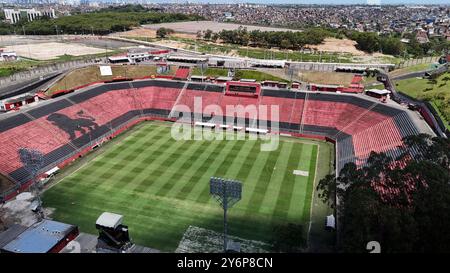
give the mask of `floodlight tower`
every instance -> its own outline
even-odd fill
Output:
[[[242,183],[239,181],[227,179],[216,177],[211,177],[210,182],[210,193],[219,203],[222,207],[224,211],[224,252],[228,251],[227,250],[227,212],[228,208],[230,208],[240,200],[242,195]]]
[[[20,157],[25,169],[30,173],[32,184],[31,182],[32,191],[34,191],[38,204],[37,210],[40,217],[43,218],[41,207],[42,204],[40,196],[40,192],[37,183],[38,182],[36,176],[42,167],[44,162],[43,155],[40,151],[32,149],[24,148],[20,148],[19,151]]]

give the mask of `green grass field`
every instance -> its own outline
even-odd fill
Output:
[[[430,102],[437,112],[449,130],[450,130],[450,73],[447,72],[437,77],[435,82],[431,80],[418,78],[413,78],[402,80],[395,81],[396,89],[408,95],[421,100],[426,100]]]
[[[123,136],[109,143],[90,160],[88,155],[83,163],[76,163],[68,167],[70,171],[59,181],[43,194],[44,206],[56,209],[52,217],[57,220],[78,225],[81,231],[96,234],[95,221],[102,212],[107,211],[124,214],[124,223],[130,227],[130,234],[136,243],[156,248],[165,251],[174,251],[188,226],[191,225],[222,232],[222,211],[217,203],[209,194],[209,177],[214,176],[243,180],[243,199],[229,211],[229,233],[242,238],[268,242],[272,238],[272,226],[289,223],[304,224],[306,231],[310,216],[316,170],[316,164],[328,166],[328,161],[316,162],[319,150],[330,149],[326,143],[285,137],[281,139],[278,149],[270,152],[260,152],[260,145],[264,140],[205,141],[175,141],[170,134],[170,128],[167,124],[151,122],[139,125]],[[309,176],[294,176],[293,170],[309,171]]]
[[[448,72],[437,77],[435,82],[431,80],[423,78],[416,78],[418,77],[394,81],[396,86],[396,90],[406,94],[416,99],[429,101],[443,121],[447,128],[450,130],[450,73]],[[384,85],[380,85],[370,86],[371,89],[384,89]]]

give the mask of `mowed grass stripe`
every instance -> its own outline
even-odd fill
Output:
[[[140,199],[135,201],[140,201],[144,200],[151,205],[151,209],[142,210],[136,209],[113,199],[102,200],[101,196],[98,196],[98,202],[96,199],[87,206],[79,206],[75,213],[71,212],[73,207],[59,208],[69,212],[72,219],[68,219],[68,217],[57,213],[55,216],[67,222],[79,225],[82,231],[96,233],[94,224],[97,217],[104,211],[109,211],[119,213],[125,216],[125,221],[130,227],[130,233],[138,244],[142,244],[158,248],[164,250],[173,250],[176,246],[184,231],[193,219],[191,213],[199,214],[190,206],[173,210],[174,205],[169,202],[163,202],[149,198]],[[137,237],[132,231],[136,229],[146,230],[147,234],[144,238]],[[166,234],[170,235],[164,240],[164,244],[158,244],[157,238]],[[206,221],[211,215],[210,213],[205,215]],[[218,214],[216,219],[220,219]],[[83,221],[79,220],[87,219]]]
[[[175,174],[172,178],[174,183],[170,190],[165,193],[166,196],[176,197],[177,194],[182,190],[186,196],[191,193],[197,183],[203,184],[204,183],[209,183],[209,179],[201,179],[203,173],[207,172],[211,166],[211,162],[214,156],[216,156],[218,152],[224,148],[226,143],[223,141],[205,141],[209,144],[205,145],[202,145],[202,150],[192,154],[187,160],[191,162],[189,164],[185,164],[175,172]]]
[[[278,215],[279,212],[275,210],[277,198],[282,186],[284,180],[286,175],[289,176],[289,174],[287,174],[288,168],[287,168],[290,155],[294,147],[294,143],[290,142],[283,142],[283,144],[277,149],[281,149],[280,153],[276,161],[274,168],[270,177],[270,182],[267,190],[269,194],[265,194],[265,195],[261,203],[259,211],[265,213],[273,215]],[[293,192],[285,192],[283,198],[290,199]]]
[[[73,174],[76,176],[80,175],[84,175],[85,177],[92,178],[94,185],[98,185],[101,180],[105,183],[109,183],[109,179],[115,175],[119,170],[115,169],[115,168],[116,164],[120,164],[121,169],[123,169],[124,163],[122,160],[112,160],[117,157],[122,153],[126,153],[127,149],[123,150],[120,145],[118,145],[93,160],[92,165],[98,168],[91,168],[87,169],[86,167],[90,167],[90,164],[88,164],[81,170]],[[149,127],[155,129],[150,132],[146,130],[144,131],[150,133],[145,134],[145,137],[151,137],[158,134],[163,133],[164,135],[164,127],[159,127],[151,126]],[[98,167],[98,162],[107,162]],[[129,147],[126,143],[126,138],[124,146]],[[161,138],[162,142],[165,138]],[[112,173],[111,169],[115,170]],[[142,131],[138,131],[139,134]],[[128,173],[128,171],[124,173]]]
[[[167,139],[167,128],[162,126],[155,126],[151,125],[145,128],[145,134],[142,134],[140,131],[124,139],[123,143],[117,146],[109,152],[103,156],[109,158],[109,162],[121,161],[127,158],[124,158],[131,154],[137,156],[141,154],[140,152],[145,146],[145,150],[152,146],[156,148],[158,147],[155,142],[155,139],[159,140],[162,139]],[[132,140],[138,138],[136,142]],[[135,136],[139,134],[139,137]]]
[[[252,193],[251,192],[251,197],[250,204],[252,208],[256,209],[257,212],[260,212],[262,203],[267,191],[270,181],[271,174],[281,152],[284,143],[283,141],[276,151],[266,152],[264,153],[269,153],[269,156],[266,161],[260,173],[256,182],[257,184]],[[247,215],[254,213],[254,211],[247,210]],[[255,164],[259,164],[256,161]]]
[[[258,208],[255,204],[251,203],[252,199],[252,193],[255,192],[258,183],[257,183],[262,171],[262,166],[264,166],[270,155],[270,152],[264,151],[258,151],[254,159],[253,164],[251,168],[243,185],[243,189],[244,193],[240,202],[236,205],[236,210],[242,210],[242,214],[249,216],[246,212],[250,210],[258,210]]]
[[[300,169],[315,169],[308,165],[291,162],[294,155],[301,160],[307,160],[311,156],[312,146],[308,143],[304,148],[309,149],[309,154],[302,149],[302,144],[281,142],[277,151],[269,152],[260,152],[261,141],[176,141],[170,137],[170,127],[151,123],[146,125],[85,166],[74,175],[64,178],[61,182],[44,193],[45,206],[56,208],[54,219],[78,225],[82,231],[96,234],[95,221],[102,212],[107,211],[119,213],[125,216],[124,222],[130,227],[130,234],[136,243],[153,247],[166,251],[174,251],[189,224],[221,232],[223,228],[221,208],[209,194],[209,177],[219,176],[243,180],[243,199],[229,212],[230,234],[244,238],[269,242],[272,237],[272,225],[289,222],[285,219],[285,208],[289,206],[288,220],[300,221],[305,217],[309,217],[309,208],[301,204],[312,192],[298,195],[296,182],[292,191],[284,190],[288,174],[292,173],[291,168]],[[290,204],[281,202],[277,199],[288,199],[288,194],[292,195]],[[313,191],[312,187],[304,191]],[[287,168],[283,173],[280,169]]]
[[[302,151],[305,144],[297,144],[290,151],[288,162],[286,168],[286,172],[281,183],[276,199],[276,202],[274,208],[274,212],[272,217],[274,221],[285,220],[287,219],[288,214],[293,197],[296,193],[294,190],[296,176],[292,172],[297,169],[299,164]]]
[[[223,177],[228,169],[228,167],[239,152],[242,146],[242,141],[230,141],[231,144],[228,149],[225,149],[223,154],[217,157],[222,157],[221,162],[217,164],[214,174],[211,176]],[[189,195],[196,193],[196,201],[204,204],[211,200],[211,198],[209,195],[209,183],[200,183],[197,185],[201,185],[201,190],[197,190]],[[190,196],[187,198],[191,198]]]
[[[214,175],[224,159],[222,155],[227,153],[227,151],[231,150],[234,144],[233,142],[229,141],[221,141],[211,153],[209,156],[198,169],[196,173],[192,177],[187,184],[183,185],[181,183],[176,186],[174,190],[178,189],[178,191],[175,195],[176,199],[187,200],[198,200],[203,193],[204,195],[205,184],[209,184],[209,178]],[[207,195],[210,192],[206,192]]]
[[[306,192],[306,196],[304,200],[304,204],[303,215],[302,221],[305,223],[310,220],[310,211],[312,203],[312,196],[314,188],[314,181],[316,174],[316,166],[317,162],[318,146],[314,145],[312,150],[309,170],[309,174],[307,187]]]
[[[85,172],[76,172],[74,177],[69,177],[76,180],[80,180],[77,182],[83,181],[86,185],[86,190],[91,192],[96,190],[100,187],[104,195],[105,194],[120,194],[120,191],[117,191],[117,187],[118,187],[121,181],[118,175],[118,171],[125,169],[129,171],[124,173],[128,175],[131,168],[132,167],[124,165],[122,161],[118,161],[112,165],[106,164],[102,167],[98,168],[90,168],[89,164],[84,167],[88,167],[87,171],[92,169],[98,171],[93,173],[89,171]],[[165,132],[166,128],[161,126],[150,126],[145,128],[144,132],[146,132],[144,136],[145,138],[153,136],[158,135]],[[110,153],[115,154],[117,150],[124,151],[122,150],[120,144],[113,149],[103,154],[96,158],[96,160],[103,160],[110,157]],[[161,143],[167,141],[167,138],[160,138]],[[115,168],[117,163],[121,164],[119,168]],[[145,141],[151,143],[151,139]],[[127,143],[125,138],[125,145]],[[138,133],[142,133],[139,130]],[[103,185],[106,187],[101,187]],[[148,129],[152,129],[151,131]]]
[[[136,175],[129,185],[132,190],[141,192],[141,191],[145,192],[154,191],[153,185],[160,179],[162,174],[167,170],[166,166],[174,162],[178,154],[180,154],[181,150],[191,147],[187,145],[182,141],[175,142],[174,140],[169,138],[166,143],[168,144],[163,148],[162,148],[164,152],[155,153],[149,152],[145,158],[137,164],[139,167],[144,168],[144,171]]]
[[[138,180],[140,175],[146,175],[149,166],[142,166],[140,169],[139,165],[141,162],[145,162],[150,156],[155,156],[152,154],[142,153],[132,159],[128,159],[127,161],[124,157],[124,164],[126,164],[128,172],[118,173],[118,170],[111,168],[108,169],[107,173],[111,174],[115,177],[112,179],[115,183],[110,183],[109,189],[107,190],[107,194],[120,194],[120,191],[117,191],[118,186],[119,187],[131,185],[139,185],[139,183],[135,183],[137,178]],[[166,138],[160,138],[157,143],[153,142],[154,147],[161,145],[161,147],[164,147],[166,143],[170,142],[170,139]],[[162,157],[164,155],[160,155],[156,160]],[[151,144],[151,138],[147,141]],[[133,176],[136,172],[137,175]],[[146,155],[148,157],[142,157]]]
[[[161,176],[161,181],[164,181],[164,183],[157,191],[156,189],[156,194],[162,196],[166,196],[169,191],[173,188],[175,184],[180,183],[185,183],[186,180],[184,178],[189,174],[189,170],[193,165],[199,159],[203,153],[208,151],[208,148],[214,143],[211,141],[194,141],[195,143],[190,146],[190,149],[186,150],[178,159],[171,164]],[[170,170],[170,173],[166,172]],[[156,183],[154,187],[157,187]],[[169,169],[170,166],[172,169]]]
[[[295,179],[294,189],[293,190],[296,194],[292,197],[289,210],[288,211],[288,220],[298,221],[299,217],[303,220],[303,215],[305,204],[308,200],[308,195],[306,191],[311,176],[314,176],[314,171],[313,173],[309,172],[311,164],[312,154],[313,149],[317,145],[308,145],[303,147],[300,158],[297,168],[299,170],[308,171],[308,177],[302,176],[296,176]]]
[[[259,142],[254,140],[250,140],[246,142],[242,141],[238,141],[241,146],[236,156],[228,166],[226,171],[224,175],[223,174],[224,178],[235,179],[239,179],[243,180],[238,175],[240,170],[242,169],[245,164],[247,159],[252,151],[254,152],[258,148],[259,144]]]

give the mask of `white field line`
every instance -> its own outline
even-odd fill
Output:
[[[313,185],[312,195],[310,211],[310,215],[308,231],[307,236],[307,246],[309,249],[310,233],[312,222],[312,213],[314,204],[316,200],[315,195],[315,189],[317,177],[317,175],[319,160],[320,145],[316,144],[318,148],[317,150],[316,161],[315,171]]]

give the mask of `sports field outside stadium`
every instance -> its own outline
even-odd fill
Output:
[[[124,215],[124,224],[129,226],[130,234],[135,243],[159,249],[163,251],[174,251],[187,228],[191,225],[220,232],[223,230],[223,212],[218,204],[209,194],[209,178],[215,176],[243,181],[243,198],[229,212],[229,234],[242,238],[267,242],[271,240],[274,226],[290,223],[303,224],[307,231],[310,217],[317,163],[325,167],[330,163],[316,160],[323,160],[318,155],[320,149],[329,150],[331,146],[326,143],[281,136],[278,148],[274,151],[260,151],[262,140],[188,140],[178,141],[172,138],[170,123],[156,122],[146,122],[135,127],[123,137],[106,144],[104,150],[83,163],[75,163],[65,176],[43,194],[44,207],[56,208],[51,217],[56,220],[78,225],[81,231],[96,234],[95,221],[102,212],[107,211]],[[307,176],[293,174],[294,170],[308,172]]]

